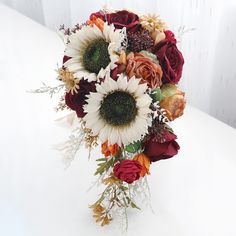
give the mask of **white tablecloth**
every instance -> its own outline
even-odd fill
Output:
[[[101,156],[98,149],[88,162],[86,151],[82,150],[69,169],[65,170],[60,154],[51,147],[66,138],[70,133],[69,127],[63,127],[53,120],[57,117],[53,109],[56,101],[50,100],[47,95],[37,95],[26,93],[26,90],[39,87],[43,81],[49,84],[54,84],[56,62],[60,63],[63,52],[63,44],[57,35],[40,25],[0,4],[0,43],[1,47],[0,58],[0,103],[1,107],[0,134],[0,236],[61,236],[120,235],[119,227],[115,223],[102,228],[94,223],[88,204],[95,201],[99,192],[96,188],[88,192],[87,190],[95,179],[93,175],[95,168],[94,159]],[[146,207],[141,211],[129,210],[129,236],[191,236],[236,236],[236,191],[235,187],[236,179],[236,130],[192,107],[188,106],[184,116],[173,124],[181,149],[178,155],[170,160],[157,162],[152,165],[149,180],[152,193],[152,205],[155,215]]]

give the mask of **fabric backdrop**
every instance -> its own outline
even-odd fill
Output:
[[[192,105],[236,128],[236,68],[235,64],[236,60],[236,0],[145,0],[87,0],[0,0],[0,1],[24,14],[36,21],[54,30],[63,23],[67,26],[69,26],[86,20],[90,12],[95,11],[106,5],[115,8],[125,8],[133,10],[139,13],[159,13],[172,29],[177,33],[180,26],[185,26],[186,29],[195,28],[195,30],[184,34],[181,45],[180,45],[186,61],[182,80],[180,86],[186,93],[188,102]]]

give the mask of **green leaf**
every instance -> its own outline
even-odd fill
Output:
[[[141,210],[141,208],[140,208],[133,202],[130,203],[130,204],[132,208],[135,208]]]
[[[126,151],[130,153],[134,153],[138,151],[141,147],[141,141],[137,141],[133,143],[126,146],[125,149]]]
[[[96,161],[106,161],[106,158],[99,158],[101,159],[97,159]]]
[[[114,165],[114,159],[116,158],[111,157],[113,158],[107,159],[109,158],[104,158],[98,159],[95,161],[99,161],[101,162],[96,165],[98,166],[94,175],[96,175],[100,174],[100,175],[105,172],[109,170],[108,169]]]
[[[161,90],[158,86],[158,88],[154,89],[151,93],[150,95],[153,100],[153,102],[161,101],[164,97],[162,94]]]

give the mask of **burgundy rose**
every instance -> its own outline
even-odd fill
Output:
[[[133,183],[134,181],[139,179],[142,168],[141,164],[138,161],[134,160],[123,160],[115,165],[113,169],[114,175],[114,176],[123,181],[124,181],[129,184]]]
[[[87,96],[90,92],[94,92],[96,91],[95,82],[89,82],[86,80],[82,79],[81,81],[80,79],[78,93],[74,93],[73,96],[71,92],[65,94],[65,102],[68,107],[73,110],[76,111],[77,116],[80,117],[80,118],[85,116],[84,110],[83,109],[83,105],[86,104],[86,94]]]
[[[174,84],[178,83],[182,75],[182,71],[184,62],[184,59],[181,52],[178,49],[176,45],[176,40],[174,34],[170,31],[165,31],[166,38],[158,43],[155,47],[154,46],[153,52],[157,57],[162,68],[163,72],[162,82],[165,83],[170,83]]]
[[[110,13],[106,14],[107,13],[99,12],[93,13],[90,17],[90,19],[94,17],[94,16],[99,18],[106,22],[110,25],[110,24],[114,24],[115,28],[117,29],[121,29],[125,26],[127,31],[131,31],[133,32],[138,30],[141,26],[139,23],[139,17],[135,14],[131,12],[124,10],[121,11],[118,11],[114,13]]]
[[[165,40],[167,40],[175,44],[177,43],[177,41],[173,32],[169,30],[168,30],[164,32],[166,37]]]
[[[145,148],[144,153],[149,157],[152,162],[158,161],[162,159],[167,159],[172,157],[177,154],[180,148],[177,142],[175,141],[177,137],[175,134],[167,130],[163,130],[161,134],[152,134],[148,139],[145,144]]]

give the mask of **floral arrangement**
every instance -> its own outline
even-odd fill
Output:
[[[112,213],[120,209],[126,211],[128,207],[140,209],[134,199],[138,192],[144,193],[140,188],[147,187],[146,176],[150,174],[150,165],[157,161],[175,156],[178,152],[179,146],[176,141],[177,137],[174,133],[169,123],[182,115],[185,107],[185,94],[176,86],[181,78],[184,59],[177,47],[177,42],[174,33],[170,31],[158,15],[152,14],[140,16],[130,11],[125,10],[117,11],[102,10],[91,14],[86,23],[77,25],[70,30],[61,25],[60,32],[65,43],[65,48],[62,67],[58,69],[58,79],[61,84],[55,87],[44,86],[36,92],[48,92],[52,95],[56,92],[63,91],[57,110],[68,109],[74,111],[78,119],[79,126],[62,149],[67,157],[73,159],[81,144],[85,143],[89,150],[101,144],[101,155],[97,160],[97,168],[94,173],[105,186],[105,190],[101,194],[96,202],[90,206],[94,214],[95,220],[103,225],[109,224],[112,219]]]

